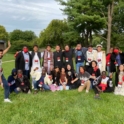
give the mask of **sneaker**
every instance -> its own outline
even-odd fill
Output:
[[[99,95],[95,95],[94,98],[96,99],[100,99],[100,96]]]
[[[8,99],[4,99],[4,102],[7,102],[12,103],[10,99],[6,98]]]
[[[89,93],[89,90],[86,90],[86,93]]]

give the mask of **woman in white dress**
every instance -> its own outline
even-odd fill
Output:
[[[114,93],[116,95],[123,95],[124,97],[124,65],[120,65],[119,67],[119,71],[116,75],[115,83],[116,85]]]

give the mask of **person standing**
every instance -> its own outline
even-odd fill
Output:
[[[86,69],[87,71],[90,66],[91,61],[95,60],[96,62],[97,60],[97,51],[92,49],[94,48],[90,45],[88,48],[87,52],[86,53]]]
[[[98,68],[99,68],[101,72],[106,70],[106,56],[105,51],[102,51],[102,45],[99,44],[95,47],[97,47],[97,60]]]
[[[81,46],[81,44],[77,44],[75,51],[75,55],[76,67],[76,72],[79,73],[79,68],[80,66],[84,66],[84,62],[86,58],[86,54],[87,48]]]
[[[56,51],[54,53],[54,67],[59,67],[60,70],[63,66],[63,53],[60,48],[60,45],[56,45]]]
[[[46,69],[47,73],[50,73],[51,71],[54,67],[53,53],[51,50],[51,46],[52,45],[48,44],[46,50],[44,51],[43,58],[43,67]]]
[[[11,100],[9,98],[10,91],[8,83],[4,76],[2,66],[2,57],[7,53],[11,46],[11,44],[9,40],[8,43],[8,47],[4,50],[1,49],[0,52],[0,83],[4,88],[4,102],[8,102],[11,103]]]
[[[63,52],[64,59],[64,63],[65,69],[69,63],[69,65],[70,65],[72,69],[74,69],[73,62],[74,49],[71,49],[68,44],[67,46],[66,44],[65,49]]]
[[[33,51],[29,52],[31,53],[32,61],[31,74],[30,72],[32,79],[32,88],[36,87],[35,86],[36,80],[35,81],[36,77],[35,75],[34,77],[34,72],[39,74],[40,76],[41,74],[41,69],[42,71],[41,66],[41,58],[43,57],[43,53],[38,51],[39,49],[37,45],[34,45],[33,47]]]
[[[25,75],[29,78],[27,79],[30,79],[30,72],[32,65],[32,59],[31,55],[28,51],[28,50],[27,46],[24,46],[22,51],[18,53],[18,55],[16,57],[15,64],[16,70],[22,70],[24,75]]]

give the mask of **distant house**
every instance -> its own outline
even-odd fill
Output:
[[[3,49],[3,51],[6,47],[6,42],[2,40],[0,40],[0,49]]]

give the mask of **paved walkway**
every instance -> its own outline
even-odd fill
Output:
[[[1,63],[6,63],[16,61],[14,60],[10,60],[8,61],[4,61]]]

